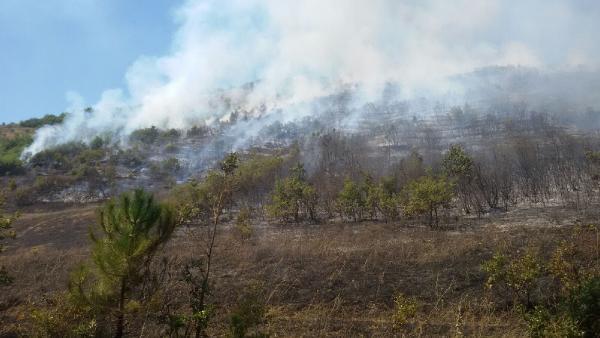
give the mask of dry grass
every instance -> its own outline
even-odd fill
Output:
[[[484,221],[481,225],[454,230],[434,231],[424,227],[408,227],[398,224],[367,223],[312,226],[288,226],[258,225],[251,239],[242,240],[234,226],[224,225],[218,234],[211,300],[216,306],[217,313],[211,324],[211,335],[222,335],[227,332],[228,313],[245,287],[257,282],[264,284],[267,307],[267,320],[262,329],[273,336],[305,337],[322,336],[392,336],[397,335],[420,336],[523,336],[524,328],[517,315],[498,304],[494,304],[484,290],[481,262],[489,258],[498,247],[515,251],[532,245],[548,252],[567,236],[571,213],[565,212],[564,227],[534,225],[506,226],[511,223],[507,215]],[[42,298],[65,288],[69,270],[87,256],[87,227],[93,220],[93,208],[86,208],[25,215],[16,226],[21,238],[14,242],[2,259],[16,279],[16,284],[2,291],[0,302],[0,318],[5,324],[4,333],[12,331],[24,323],[26,303],[40,302]],[[402,293],[417,300],[419,304],[417,314],[401,332],[392,326],[393,296]],[[179,231],[164,253],[175,262],[183,262],[197,251],[201,245],[184,231]],[[165,285],[172,301],[183,304],[185,300],[184,286],[175,278]]]
[[[33,128],[23,127],[15,125],[9,125],[5,126],[0,126],[0,138],[6,139],[10,140],[20,136],[31,135],[33,134],[35,130]]]

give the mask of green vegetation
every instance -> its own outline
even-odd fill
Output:
[[[181,137],[181,131],[174,129],[164,130],[164,131],[153,126],[149,128],[140,129],[133,131],[129,137],[132,142],[136,143],[140,143],[144,145],[152,145],[158,142],[165,143],[173,142]]]
[[[17,332],[25,336],[140,336],[201,337],[206,336],[261,337],[271,332],[279,336],[371,336],[416,335],[495,336],[597,336],[600,290],[597,226],[572,226],[597,219],[600,154],[589,150],[597,141],[582,141],[554,130],[551,141],[515,138],[483,149],[452,145],[446,150],[428,130],[419,130],[419,148],[395,144],[400,151],[380,157],[361,136],[307,135],[302,145],[257,148],[247,153],[229,153],[214,168],[193,172],[189,182],[175,185],[173,175],[185,173],[174,152],[201,143],[211,129],[190,131],[194,143],[186,144],[180,131],[151,128],[135,131],[126,150],[99,136],[88,144],[74,142],[43,151],[31,158],[29,175],[7,178],[10,207],[28,205],[26,217],[15,226],[30,235],[17,243],[33,242],[31,252],[12,253],[6,265],[15,277],[32,276],[23,289],[31,299],[27,313],[16,313]],[[169,202],[164,205],[140,189],[126,194],[101,206],[99,226],[92,230],[91,257],[82,267],[71,270],[88,251],[86,247],[64,252],[65,242],[78,240],[75,216],[85,218],[92,206],[67,207],[45,201],[90,189],[102,197],[115,193],[98,194],[99,189],[146,183]],[[0,218],[0,241],[12,237],[12,217]],[[59,291],[67,270],[72,272],[68,293]],[[53,273],[53,285],[34,285]],[[8,309],[24,307],[6,296]],[[0,282],[11,282],[4,268],[0,273]],[[532,226],[528,212],[540,216]],[[175,224],[182,226],[171,240]],[[260,289],[249,285],[257,279]],[[61,258],[49,262],[58,251]],[[522,209],[504,213],[509,207]]]
[[[176,188],[172,195],[173,204],[176,206],[178,223],[199,226],[199,229],[191,230],[191,236],[197,236],[203,239],[202,255],[192,257],[184,266],[183,273],[183,279],[189,289],[189,308],[191,313],[181,313],[171,314],[171,318],[177,318],[178,326],[187,326],[187,331],[194,332],[195,337],[206,336],[205,332],[211,315],[212,304],[208,303],[207,298],[211,290],[210,280],[213,266],[215,242],[223,213],[233,202],[233,196],[238,187],[237,172],[239,165],[239,158],[237,153],[231,153],[220,162],[219,169],[210,171],[202,182],[193,182]],[[178,327],[171,327],[174,331],[178,331]]]
[[[530,248],[522,254],[510,255],[498,252],[491,259],[484,262],[481,269],[487,274],[486,287],[500,300],[511,299],[510,303],[521,315],[527,326],[527,330],[532,337],[595,337],[600,331],[600,268],[597,257],[590,257],[590,253],[585,251],[581,239],[585,232],[598,232],[593,225],[591,228],[577,228],[570,240],[564,242],[556,248],[549,258],[542,257]]]
[[[399,292],[394,298],[394,310],[392,315],[392,319],[394,327],[399,330],[403,329],[416,314],[417,312],[418,305],[417,301],[413,298],[407,297]]]
[[[80,161],[76,159],[76,158],[89,149],[83,142],[70,142],[48,149],[42,151],[36,154],[29,160],[32,167],[44,168],[58,170],[68,171],[73,169],[75,163],[80,162],[85,162],[86,157],[93,153],[84,154],[84,158]],[[93,154],[97,153],[95,150]]]
[[[21,154],[25,148],[31,144],[32,140],[31,136],[28,134],[18,134],[10,138],[4,137],[0,138],[0,176],[7,175],[16,175],[24,173],[24,165],[20,158]]]
[[[141,291],[136,288],[141,285],[158,248],[169,239],[176,225],[175,215],[171,208],[155,202],[151,195],[142,190],[136,190],[131,193],[121,195],[119,199],[110,201],[101,209],[99,217],[99,233],[91,230],[92,248],[92,261],[75,271],[71,279],[70,292],[75,301],[82,306],[88,307],[97,315],[107,315],[115,320],[114,337],[123,337],[126,324],[127,313],[142,305],[143,299],[135,296]]]
[[[360,185],[349,179],[345,179],[343,188],[340,192],[337,200],[338,206],[342,215],[357,222],[357,221],[362,220],[366,205],[366,195],[364,190]]]
[[[66,113],[62,113],[58,115],[48,114],[40,118],[33,118],[19,122],[19,126],[29,128],[33,128],[37,129],[46,125],[52,125],[59,124],[63,122],[67,115]]]
[[[428,222],[430,226],[437,226],[439,223],[439,217],[438,212],[440,208],[447,207],[451,202],[454,196],[454,184],[444,177],[424,176],[409,183],[404,192],[405,200],[403,205],[405,213],[412,215],[417,215],[428,214]]]
[[[267,207],[268,213],[273,217],[281,219],[285,222],[289,222],[293,221],[299,223],[302,219],[307,218],[312,221],[316,221],[316,209],[318,197],[315,190],[306,180],[306,173],[302,165],[298,164],[293,168],[290,176],[282,180],[278,180],[275,185],[275,188],[272,194],[272,202]]]
[[[253,285],[241,296],[236,306],[230,315],[230,324],[229,326],[231,337],[236,338],[244,338],[249,337],[260,338],[269,336],[257,330],[259,325],[263,323],[266,312],[264,297],[264,292],[258,285]]]

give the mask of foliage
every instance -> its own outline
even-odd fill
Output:
[[[284,160],[281,156],[269,156],[253,154],[247,159],[240,162],[236,172],[238,184],[238,192],[241,198],[259,200],[268,193],[273,190],[275,179],[281,172]]]
[[[472,174],[473,168],[473,161],[464,150],[460,145],[454,145],[450,147],[448,152],[442,161],[442,168],[445,175],[449,177],[454,177],[461,178],[468,177]]]
[[[116,160],[118,162],[129,168],[136,168],[140,166],[144,163],[144,156],[142,152],[141,152],[139,148],[134,146],[134,147],[123,150],[121,150],[117,153]]]
[[[583,257],[578,257],[576,242],[563,242],[554,251],[548,260],[544,260],[532,250],[528,250],[523,254],[512,257],[498,252],[481,266],[487,277],[486,286],[491,289],[498,289],[502,288],[512,294],[513,303],[525,322],[530,336],[535,337],[595,337],[600,330],[600,280],[596,264],[592,262],[589,268]],[[553,279],[558,285],[549,284]]]
[[[537,280],[543,272],[542,265],[538,256],[532,252],[528,252],[523,255],[512,260],[510,260],[504,255],[500,253],[496,253],[491,259],[485,262],[482,266],[483,271],[488,275],[486,286],[490,289],[500,285],[508,289],[512,294],[514,303],[524,305],[529,308],[532,307],[532,293],[537,284]]]
[[[405,197],[403,204],[405,213],[412,215],[429,214],[429,226],[437,225],[439,221],[438,214],[438,210],[449,205],[454,196],[454,184],[444,177],[440,177],[436,178],[428,175],[420,178],[414,181],[410,182],[403,192]]]
[[[522,315],[527,327],[527,331],[531,337],[578,337],[582,336],[576,323],[569,317],[562,314],[558,315],[552,314],[545,306],[536,306],[533,310],[523,313]]]
[[[129,137],[130,141],[136,143],[140,143],[144,145],[152,145],[160,141],[164,143],[168,143],[173,142],[180,138],[181,133],[178,129],[159,130],[157,127],[153,126],[149,128],[138,129],[132,132]]]
[[[31,309],[30,314],[32,325],[33,336],[40,337],[96,337],[101,335],[101,330],[89,306],[81,306],[73,302],[72,297],[68,294],[58,294],[46,300],[44,305],[39,304]]]
[[[58,115],[48,114],[40,118],[33,118],[22,121],[18,124],[22,127],[33,128],[39,128],[46,125],[53,125],[62,123],[67,115],[66,113],[62,113]]]
[[[15,175],[22,174],[25,170],[24,165],[20,158],[24,149],[31,144],[32,140],[31,136],[27,134],[21,134],[10,138],[0,138],[0,175]]]
[[[202,182],[192,182],[175,189],[172,198],[176,206],[177,218],[180,223],[199,227],[206,230],[202,239],[206,246],[202,248],[203,256],[192,258],[185,266],[183,272],[184,281],[189,288],[189,298],[191,315],[179,315],[178,318],[187,318],[187,322],[192,326],[197,338],[205,333],[211,313],[211,305],[206,301],[210,291],[210,279],[216,236],[221,217],[224,212],[233,202],[233,195],[238,186],[236,171],[239,165],[239,157],[235,152],[227,155],[219,165],[220,170],[211,170]]]
[[[250,207],[242,207],[237,215],[235,225],[240,234],[243,239],[247,239],[251,237],[254,231],[252,227],[251,221],[252,215]]]
[[[106,142],[105,141],[102,137],[98,136],[95,136],[90,143],[90,145],[89,145],[91,149],[95,150],[103,148]]]
[[[412,298],[407,297],[399,292],[394,298],[394,310],[392,316],[392,321],[395,329],[399,329],[403,328],[415,316],[417,312],[418,304],[416,300]]]
[[[360,185],[349,179],[346,179],[343,187],[338,196],[337,203],[341,214],[346,217],[352,219],[356,222],[362,219],[366,206],[366,195]]]
[[[149,128],[139,129],[132,132],[129,137],[131,141],[141,143],[146,145],[150,145],[155,143],[158,139],[160,135],[160,131],[154,126]]]
[[[122,336],[125,325],[125,316],[129,306],[137,302],[133,298],[135,289],[142,280],[147,271],[150,262],[159,246],[167,241],[175,228],[176,223],[172,209],[165,205],[155,202],[152,195],[139,189],[129,193],[122,194],[118,199],[107,202],[99,214],[99,234],[95,231],[90,231],[93,244],[92,253],[92,261],[74,272],[71,280],[70,289],[71,295],[81,304],[92,307],[96,311],[112,315],[116,320],[116,331],[115,336]]]
[[[158,178],[162,178],[162,179],[170,177],[177,174],[181,171],[182,167],[180,161],[176,158],[169,158],[159,162],[150,164],[150,172],[153,177]]]
[[[282,180],[277,180],[274,190],[271,196],[272,203],[267,206],[267,210],[270,216],[282,219],[285,223],[293,221],[299,223],[302,219],[307,217],[312,221],[316,221],[316,208],[318,197],[314,187],[306,181],[304,167],[299,163],[292,171],[291,175]]]
[[[30,164],[35,167],[63,170],[69,170],[73,168],[74,161],[73,160],[89,148],[84,143],[80,142],[70,142],[48,149],[44,150],[34,155],[30,160]]]
[[[600,276],[593,276],[595,277],[588,278],[571,291],[566,301],[567,313],[570,318],[576,323],[579,329],[583,332],[585,337],[591,337],[600,332]]]
[[[256,329],[264,320],[266,309],[263,292],[260,287],[254,285],[249,288],[240,298],[236,307],[235,307],[230,315],[230,323],[229,325],[231,337],[237,338],[252,337],[268,337]],[[251,335],[248,333],[254,331]]]
[[[188,130],[186,135],[188,138],[192,138],[196,137],[198,138],[206,136],[210,134],[210,130],[208,127],[204,126],[198,126],[194,125]]]

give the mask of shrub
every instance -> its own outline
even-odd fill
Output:
[[[417,312],[418,303],[415,299],[407,297],[399,292],[394,298],[394,310],[392,315],[392,319],[393,325],[396,329],[400,329],[407,325],[412,318],[414,318]]]
[[[89,148],[83,143],[79,142],[71,142],[49,149],[43,150],[32,157],[30,162],[33,167],[62,170],[72,170],[75,161],[72,160],[83,154],[82,153]]]
[[[250,207],[244,207],[240,209],[240,210],[237,216],[235,225],[240,234],[243,239],[247,239],[251,237],[253,233],[253,230],[251,222],[251,218],[252,216]]]
[[[158,139],[160,135],[160,131],[154,126],[148,128],[140,129],[133,131],[130,136],[130,141],[142,143],[148,145],[154,144]]]
[[[437,225],[439,221],[438,210],[443,207],[447,207],[454,196],[454,186],[450,181],[443,177],[436,178],[431,176],[424,176],[414,181],[410,182],[404,193],[406,197],[404,204],[404,211],[410,215],[414,215],[429,214],[429,226]]]
[[[501,286],[508,290],[512,295],[514,304],[519,305],[523,305],[530,309],[533,305],[533,291],[538,285],[538,280],[542,275],[544,268],[538,256],[530,250],[523,255],[510,260],[505,256],[499,253],[495,254],[491,259],[485,262],[482,266],[483,271],[487,273],[488,277],[486,282],[487,288],[492,288],[496,286]]]
[[[575,322],[585,337],[592,337],[595,335],[600,333],[600,276],[594,276],[584,281],[570,293],[566,302],[567,304],[567,313],[574,323]]]
[[[45,300],[45,304],[38,304],[32,308],[29,315],[32,323],[32,335],[38,337],[93,337],[102,336],[100,329],[90,307],[82,306],[73,303],[71,297],[67,294],[57,294]]]
[[[24,173],[25,171],[24,163],[20,159],[21,154],[26,147],[33,141],[30,135],[19,135],[10,139],[6,138],[0,139],[0,175],[19,175]]]
[[[152,163],[150,167],[150,171],[152,176],[156,178],[168,178],[178,174],[181,169],[181,164],[177,158],[169,158],[164,160],[157,163]]]
[[[230,330],[231,336],[236,338],[253,337],[268,337],[265,334],[260,332],[257,328],[264,320],[266,309],[263,292],[258,286],[252,286],[239,300],[237,305],[233,310],[230,316]],[[252,335],[247,334],[252,331],[254,331]]]
[[[46,125],[53,125],[62,123],[67,115],[66,112],[58,115],[48,114],[40,118],[33,118],[19,122],[20,127],[35,128],[39,128]]]
[[[337,203],[339,209],[342,216],[352,219],[356,222],[362,219],[366,206],[366,197],[359,185],[349,179],[346,179],[343,187],[338,196]]]
[[[316,221],[316,206],[318,197],[316,191],[305,179],[305,172],[303,166],[299,164],[292,170],[292,174],[284,180],[278,180],[275,185],[275,188],[272,194],[272,202],[267,207],[268,213],[273,217],[279,218],[286,222],[292,221],[299,223],[303,218],[308,217],[311,221]]]

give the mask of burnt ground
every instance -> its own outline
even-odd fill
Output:
[[[498,305],[487,297],[483,287],[484,278],[480,265],[499,248],[518,250],[531,246],[548,248],[559,243],[574,224],[598,219],[596,214],[563,208],[562,207],[522,207],[511,212],[491,214],[481,220],[470,219],[451,222],[445,229],[435,230],[409,223],[334,223],[319,225],[279,225],[262,222],[254,226],[254,233],[250,239],[242,239],[234,226],[224,225],[218,235],[211,302],[216,305],[217,312],[211,326],[211,335],[221,335],[227,332],[227,314],[245,288],[256,283],[262,285],[268,309],[263,330],[275,336],[391,336],[399,334],[390,320],[394,295],[400,292],[419,301],[419,312],[404,330],[411,335],[420,336],[463,334],[481,336],[519,336],[524,334],[524,326],[513,312],[498,309]],[[3,289],[0,298],[0,336],[26,328],[31,304],[40,303],[43,299],[66,289],[69,271],[88,257],[88,228],[95,223],[96,205],[54,205],[26,210],[14,225],[18,238],[9,242],[1,259],[15,278],[14,285]],[[174,237],[165,249],[165,255],[173,262],[181,262],[198,250],[200,243],[183,228]],[[165,288],[173,292],[173,303],[183,302],[186,296],[175,281],[169,281]]]

